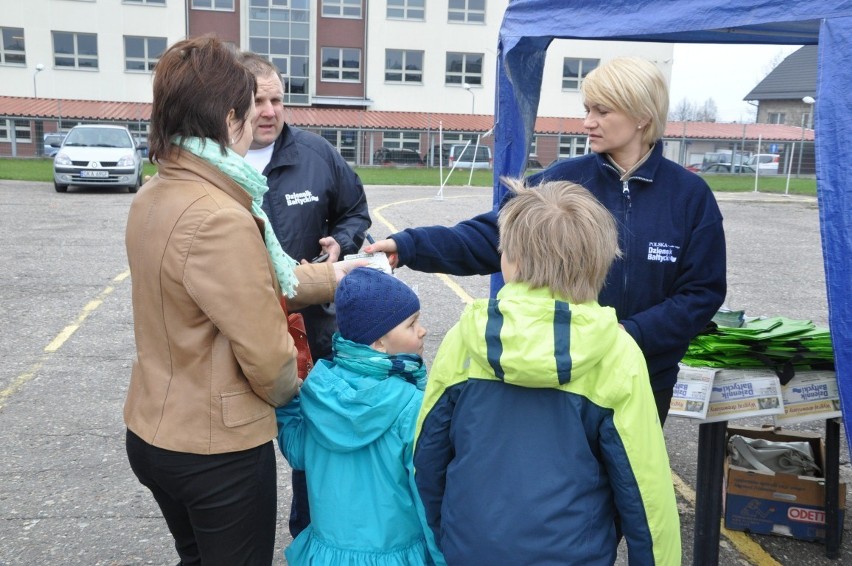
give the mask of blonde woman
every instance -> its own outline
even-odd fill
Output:
[[[663,156],[663,137],[668,109],[668,93],[665,79],[654,64],[634,56],[610,60],[588,74],[581,86],[586,112],[584,123],[592,153],[556,163],[526,180],[531,187],[555,179],[582,184],[613,214],[617,223],[622,257],[613,263],[598,298],[601,305],[614,307],[620,323],[640,347],[646,360],[661,426],[667,415],[680,361],[691,339],[709,322],[723,302],[726,292],[725,243],[721,212],[705,180]],[[497,211],[490,211],[452,227],[410,228],[368,247],[364,250],[393,253],[392,265],[404,265],[420,271],[465,275],[499,273]],[[554,237],[550,245],[559,246],[563,243]]]

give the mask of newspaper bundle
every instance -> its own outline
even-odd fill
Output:
[[[834,371],[799,371],[786,386],[781,386],[778,377],[770,370],[721,370],[712,368],[681,365],[668,414],[701,420],[705,422],[716,422],[749,417],[772,416],[777,426],[814,420],[822,420],[840,417],[839,394]]]

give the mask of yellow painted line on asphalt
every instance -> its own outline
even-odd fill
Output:
[[[39,360],[26,372],[15,378],[8,387],[0,392],[0,409],[2,409],[7,399],[20,390],[23,385],[32,379],[43,364],[43,360]]]
[[[73,323],[65,327],[44,349],[44,354],[24,373],[13,379],[9,386],[0,391],[0,409],[2,409],[9,398],[20,390],[25,384],[34,379],[48,357],[55,352],[66,342],[88,317],[95,310],[102,304],[105,298],[115,290],[114,284],[120,283],[130,275],[129,269],[124,271],[112,279],[112,284],[103,289],[94,299],[84,306],[82,310]]]
[[[720,534],[726,538],[747,561],[756,566],[782,566],[756,542],[743,532],[731,531],[724,527],[724,519],[721,520]],[[676,492],[694,508],[695,504],[696,495],[693,489],[681,478],[672,470],[672,478]]]
[[[756,542],[744,533],[740,532],[727,530],[724,526],[724,521],[722,517],[720,534],[726,538],[747,561],[756,566],[782,566]],[[672,479],[676,492],[694,508],[696,499],[694,490],[672,470]],[[400,231],[382,215],[381,211],[391,206],[429,200],[434,200],[431,198],[416,199],[399,201],[380,206],[373,211],[374,216],[393,233]],[[446,275],[442,274],[435,274],[464,302],[469,304],[474,300],[467,292]],[[450,198],[468,198],[463,196]]]
[[[74,322],[63,329],[45,348],[45,352],[51,353],[57,351],[73,334],[82,324],[89,315],[101,305],[106,297],[113,292],[115,288],[113,285],[109,285],[99,293],[96,297],[85,306],[80,314]],[[117,283],[122,281],[129,276],[129,270],[126,270],[114,278],[112,282]]]
[[[389,207],[408,203],[433,200],[436,200],[433,198],[423,198],[400,201],[392,202],[374,209],[373,214],[380,222],[386,226],[391,233],[400,231],[382,215],[381,211]],[[438,278],[466,304],[472,303],[474,299],[460,286],[447,275],[437,273],[433,274]],[[444,199],[449,199],[470,198],[470,196],[459,196],[455,197],[444,197]]]

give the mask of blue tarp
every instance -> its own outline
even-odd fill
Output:
[[[848,417],[852,408],[852,158],[852,103],[848,93],[852,92],[852,2],[736,0],[610,0],[602,3],[583,0],[510,0],[499,34],[495,120],[495,207],[504,193],[497,180],[501,175],[518,176],[524,172],[537,112],[546,50],[552,40],[558,38],[695,43],[732,43],[797,45],[818,44],[818,74],[815,110],[817,186],[831,334],[843,415]],[[844,418],[847,441],[852,452],[852,418]]]

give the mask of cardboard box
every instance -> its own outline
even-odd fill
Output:
[[[825,539],[825,480],[820,477],[796,476],[791,474],[762,472],[731,465],[729,455],[725,460],[724,507],[725,525],[727,529],[763,534],[775,534],[810,541]],[[785,431],[778,432],[771,428],[764,429],[751,427],[728,426],[727,438],[736,434],[751,438],[760,438],[772,441],[808,441],[812,446],[817,465],[824,471],[824,443],[820,435],[813,433]],[[839,520],[842,533],[846,502],[846,484],[841,482],[839,486]]]

